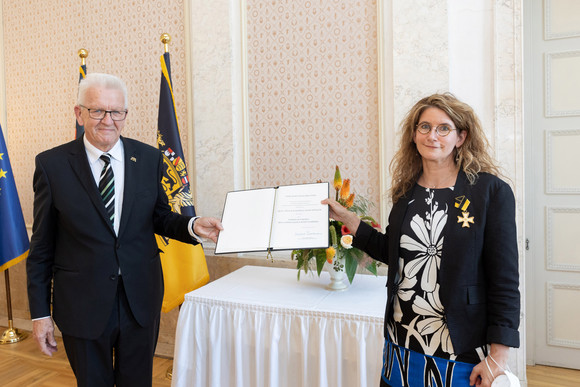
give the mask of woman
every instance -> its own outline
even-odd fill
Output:
[[[488,145],[479,120],[471,107],[447,93],[432,95],[417,102],[403,120],[401,145],[390,166],[393,181],[390,193],[393,205],[385,235],[376,231],[331,198],[322,202],[330,205],[331,217],[343,222],[355,235],[353,246],[365,251],[373,258],[388,264],[388,300],[386,304],[384,362],[380,386],[489,386],[507,364],[510,347],[518,347],[520,303],[514,196],[510,187],[498,177],[500,171],[487,151]]]

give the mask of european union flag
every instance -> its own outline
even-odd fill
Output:
[[[16,188],[15,182],[10,164],[6,145],[1,127],[0,128],[0,271],[4,271],[27,257],[29,246],[29,240],[25,225],[21,207]]]

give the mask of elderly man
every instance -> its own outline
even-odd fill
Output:
[[[123,81],[112,75],[91,73],[80,84],[75,111],[77,122],[86,128],[83,137],[39,154],[36,158],[36,168],[34,176],[34,221],[30,252],[27,262],[28,292],[34,335],[42,352],[50,356],[56,349],[52,317],[61,331],[65,349],[79,386],[150,386],[152,382],[152,363],[157,340],[163,291],[162,269],[155,234],[194,244],[198,243],[198,236],[215,240],[222,227],[218,219],[206,217],[191,218],[172,212],[162,186],[162,155],[156,148],[121,136],[127,114],[127,91]]]

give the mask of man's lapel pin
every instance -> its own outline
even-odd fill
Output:
[[[137,162],[136,156],[135,158],[134,156],[129,159],[133,162]]]

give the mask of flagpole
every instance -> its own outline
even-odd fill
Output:
[[[12,308],[11,301],[10,285],[9,274],[9,269],[6,269],[5,272],[6,296],[7,301],[8,321],[8,328],[3,333],[0,339],[0,344],[9,344],[18,342],[25,339],[29,335],[24,332],[20,332],[16,329],[13,328]]]
[[[81,59],[81,66],[85,66],[86,64],[86,59],[88,56],[88,50],[82,48],[78,50],[78,55]]]
[[[164,52],[167,53],[169,52],[168,46],[171,40],[170,34],[164,33],[161,35],[161,41],[164,45]]]
[[[168,53],[169,51],[169,44],[171,40],[171,38],[169,34],[165,33],[163,33],[160,39],[164,46],[164,53]],[[170,380],[172,380],[173,367],[169,366],[166,372],[166,378]]]
[[[81,48],[78,51],[78,55],[81,61],[81,63],[79,67],[79,84],[86,76],[86,57],[87,59],[89,53],[87,49]],[[75,117],[75,138],[77,138],[81,137],[84,133],[84,126],[80,125],[76,119]]]

